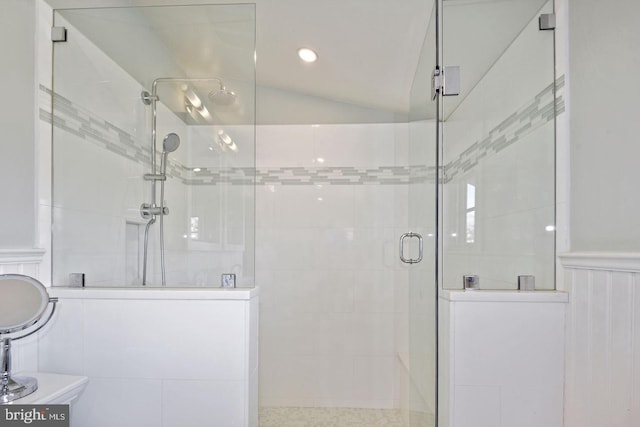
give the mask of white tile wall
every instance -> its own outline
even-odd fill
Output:
[[[528,426],[563,427],[564,348],[564,327],[566,294],[555,292],[544,293],[494,292],[487,294],[483,291],[445,291],[440,298],[441,337],[440,360],[440,395],[441,427],[499,427]]]
[[[246,300],[225,300],[223,291],[207,289],[199,300],[173,299],[167,290],[165,299],[144,299],[145,289],[129,292],[129,298],[102,299],[98,296],[82,298],[71,295],[63,288],[54,288],[51,292],[60,298],[59,310],[49,326],[40,333],[39,352],[39,370],[90,376],[89,385],[74,407],[72,426],[113,426],[115,421],[122,426],[161,426],[196,425],[257,427],[257,321],[258,307],[257,296]],[[205,299],[217,291],[222,300]]]
[[[565,427],[590,427],[601,426],[632,427],[640,424],[640,290],[640,255],[632,253],[569,253],[561,256],[564,269],[566,291],[570,293],[571,298],[567,320],[567,341],[565,413]]]
[[[80,397],[74,404],[71,413],[71,425],[79,427],[87,426],[106,427],[111,427],[115,425],[124,426],[132,426],[155,427],[163,425],[162,391],[162,381],[157,379],[107,378],[98,378],[92,377]]]
[[[257,212],[256,269],[262,296],[261,320],[260,401],[262,406],[326,406],[393,407],[397,404],[396,381],[396,311],[404,308],[396,300],[396,289],[403,286],[396,278],[403,271],[397,259],[397,233],[406,222],[406,192],[397,191],[400,185],[365,184],[343,185],[333,183],[318,185],[284,185],[278,183],[256,187]],[[352,166],[365,169],[406,165],[406,149],[408,129],[406,124],[298,125],[257,126],[257,169],[279,168],[295,166],[308,168]]]
[[[244,395],[245,385],[243,381],[167,380],[162,383],[162,403],[163,427],[204,426],[219,426],[240,427],[257,424],[249,424],[246,419],[247,411],[247,402]]]

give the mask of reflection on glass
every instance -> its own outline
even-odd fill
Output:
[[[466,213],[466,242],[469,243],[474,243],[475,239],[475,211],[470,211]]]
[[[476,205],[475,196],[475,185],[467,183],[466,208],[467,209],[466,216],[466,243],[474,243],[475,239],[475,209]]]
[[[199,240],[199,217],[191,217],[190,220],[190,238],[194,240]]]
[[[468,183],[467,182],[467,187],[466,206],[467,210],[476,208],[475,207],[475,185]]]

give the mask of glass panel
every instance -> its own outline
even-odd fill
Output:
[[[435,7],[434,7],[422,49],[418,66],[411,92],[411,107],[409,129],[409,149],[410,182],[408,190],[408,218],[409,230],[421,234],[424,242],[424,254],[423,261],[408,266],[408,280],[409,368],[409,417],[411,427],[435,427],[436,389],[436,309],[438,288],[436,282],[435,268],[436,264],[436,188],[436,103],[430,99],[431,75],[436,64]],[[407,243],[407,251],[413,250],[411,257],[416,259],[415,248]]]
[[[68,42],[54,44],[53,115],[53,285],[68,285],[70,273],[85,273],[87,286],[141,286],[144,275],[148,286],[167,286],[220,286],[222,273],[235,273],[238,286],[254,286],[255,68],[255,5],[213,5],[205,6],[106,8],[56,10],[55,25],[67,27]],[[173,132],[179,136],[178,140],[165,137]]]
[[[552,2],[544,0],[522,0],[506,2],[444,0],[443,5],[443,65],[461,65],[462,86],[460,96],[443,97],[443,204],[442,208],[443,284],[444,288],[461,288],[463,274],[479,275],[481,289],[517,289],[517,275],[535,275],[537,289],[554,289],[555,194],[554,171],[554,62],[553,31],[539,31],[538,16],[542,13],[552,13]]]

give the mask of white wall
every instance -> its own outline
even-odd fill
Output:
[[[400,200],[396,190],[409,178],[406,166],[407,124],[352,124],[348,125],[289,125],[257,126],[257,165],[259,175],[272,174],[275,180],[257,186],[256,272],[261,290],[260,397],[262,406],[310,406],[393,407],[397,405],[395,392],[396,354],[395,331],[396,303],[394,295],[402,283],[396,276],[402,273],[397,254],[397,240],[402,232],[406,215],[397,214],[407,206],[406,198]],[[385,167],[399,167],[394,171]]]
[[[637,184],[640,180],[640,172],[637,167],[637,160],[640,156],[640,146],[638,139],[640,128],[638,101],[640,97],[640,85],[636,83],[640,65],[640,56],[636,54],[640,37],[640,32],[636,18],[640,12],[640,4],[633,0],[619,0],[615,2],[602,2],[595,0],[569,1],[569,31],[571,82],[571,180],[572,184],[571,207],[571,246],[573,251],[638,251],[640,247],[640,218],[637,214],[640,202]]]
[[[3,1],[0,17],[0,51],[2,51],[4,65],[0,71],[0,91],[3,95],[3,100],[0,104],[0,133],[2,137],[0,144],[0,197],[2,201],[2,211],[0,215],[0,248],[33,248],[36,240],[36,194],[37,170],[35,166],[35,136],[36,92],[34,83],[35,79],[35,5],[33,1],[15,0]]]
[[[212,289],[183,291],[174,289],[155,290],[147,288],[119,290],[101,290],[53,288],[50,293],[60,299],[55,317],[39,334],[40,371],[89,376],[89,384],[71,410],[71,425],[77,427],[111,427],[115,424],[123,427],[194,426],[258,427],[257,381],[258,353],[258,290],[224,290]]]
[[[636,213],[639,203],[636,188],[638,174],[635,162],[639,153],[636,141],[639,130],[637,99],[640,94],[640,86],[634,83],[640,68],[640,58],[635,54],[640,37],[640,31],[634,19],[640,12],[640,4],[630,0],[603,3],[594,0],[558,2],[558,9],[569,17],[562,21],[568,43],[558,45],[561,64],[570,68],[568,86],[570,103],[568,126],[570,168],[559,169],[569,189],[567,200],[570,206],[570,248],[566,245],[560,284],[571,295],[567,334],[567,369],[565,407],[565,427],[592,427],[604,425],[620,427],[631,427],[640,424],[638,350],[638,315],[639,265],[638,260],[640,229]]]

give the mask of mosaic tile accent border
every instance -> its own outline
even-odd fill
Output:
[[[285,186],[326,185],[392,185],[405,184],[426,180],[428,176],[433,180],[435,176],[435,168],[429,168],[422,166],[383,166],[376,168],[336,167],[309,168],[301,167],[288,167],[265,169],[259,169],[254,172],[253,168],[229,168],[225,169],[213,168],[203,168],[199,171],[185,170],[183,179],[186,185],[209,185],[221,183],[228,183],[234,185],[249,185],[255,181],[256,185],[281,185]]]
[[[202,168],[198,173],[171,159],[168,168],[168,175],[181,180],[186,185],[215,185],[219,184],[242,185],[340,185],[397,185],[427,182],[435,182],[436,177],[435,168],[422,165],[412,166],[381,166],[374,168],[363,168],[350,166],[334,167],[286,167],[262,169],[230,167],[226,168]],[[448,182],[473,168],[484,158],[496,154],[510,146],[566,110],[562,93],[565,83],[564,74],[554,84],[550,84],[537,94],[532,101],[509,116],[482,138],[475,142],[455,159],[443,167],[443,182]],[[45,87],[41,85],[40,119],[58,128],[77,136],[116,154],[143,165],[148,165],[150,154],[147,141],[143,141],[120,128]],[[48,111],[52,103],[55,116]]]
[[[443,166],[443,182],[447,183],[459,175],[467,172],[473,168],[484,158],[498,153],[516,143],[528,134],[552,120],[558,115],[565,111],[564,97],[561,92],[566,82],[563,74],[555,83],[551,83],[537,94],[533,100],[509,116],[487,134],[472,144],[454,160]]]
[[[168,175],[179,179],[186,185],[213,185],[220,184],[243,185],[280,185],[386,185],[405,184],[410,182],[411,168],[403,166],[381,166],[376,168],[336,167],[309,168],[299,167],[289,167],[262,169],[230,167],[226,168],[202,168],[197,172],[173,160],[169,160]],[[75,104],[70,100],[40,84],[41,98],[40,119],[58,128],[123,157],[143,165],[149,165],[150,152],[147,141],[143,141],[111,123],[98,117],[91,112]],[[41,106],[51,105],[52,100],[54,115]],[[418,175],[425,168],[418,167]]]
[[[41,120],[51,124],[57,128],[63,130],[121,156],[138,163],[149,164],[150,150],[143,141],[111,123],[98,117],[93,113],[75,104],[68,99],[52,91],[44,86],[40,85],[41,102],[39,115]],[[50,112],[51,105],[55,115]],[[47,105],[49,109],[42,107]]]
[[[286,167],[256,170],[254,178],[253,168],[230,168],[222,170],[217,168],[204,168],[200,171],[191,173],[191,177],[184,180],[189,185],[207,185],[219,183],[227,183],[243,185],[251,184],[255,178],[256,185],[372,185],[387,185],[406,184],[410,183],[411,168],[406,166],[382,166],[377,168],[337,167],[321,167],[317,168],[295,167]]]
[[[410,168],[406,166],[383,166],[375,168],[362,168],[348,166],[344,167],[319,167],[315,168],[293,167],[287,167],[257,171],[257,183],[264,185],[365,185],[371,184],[384,185],[409,184],[410,180]]]

